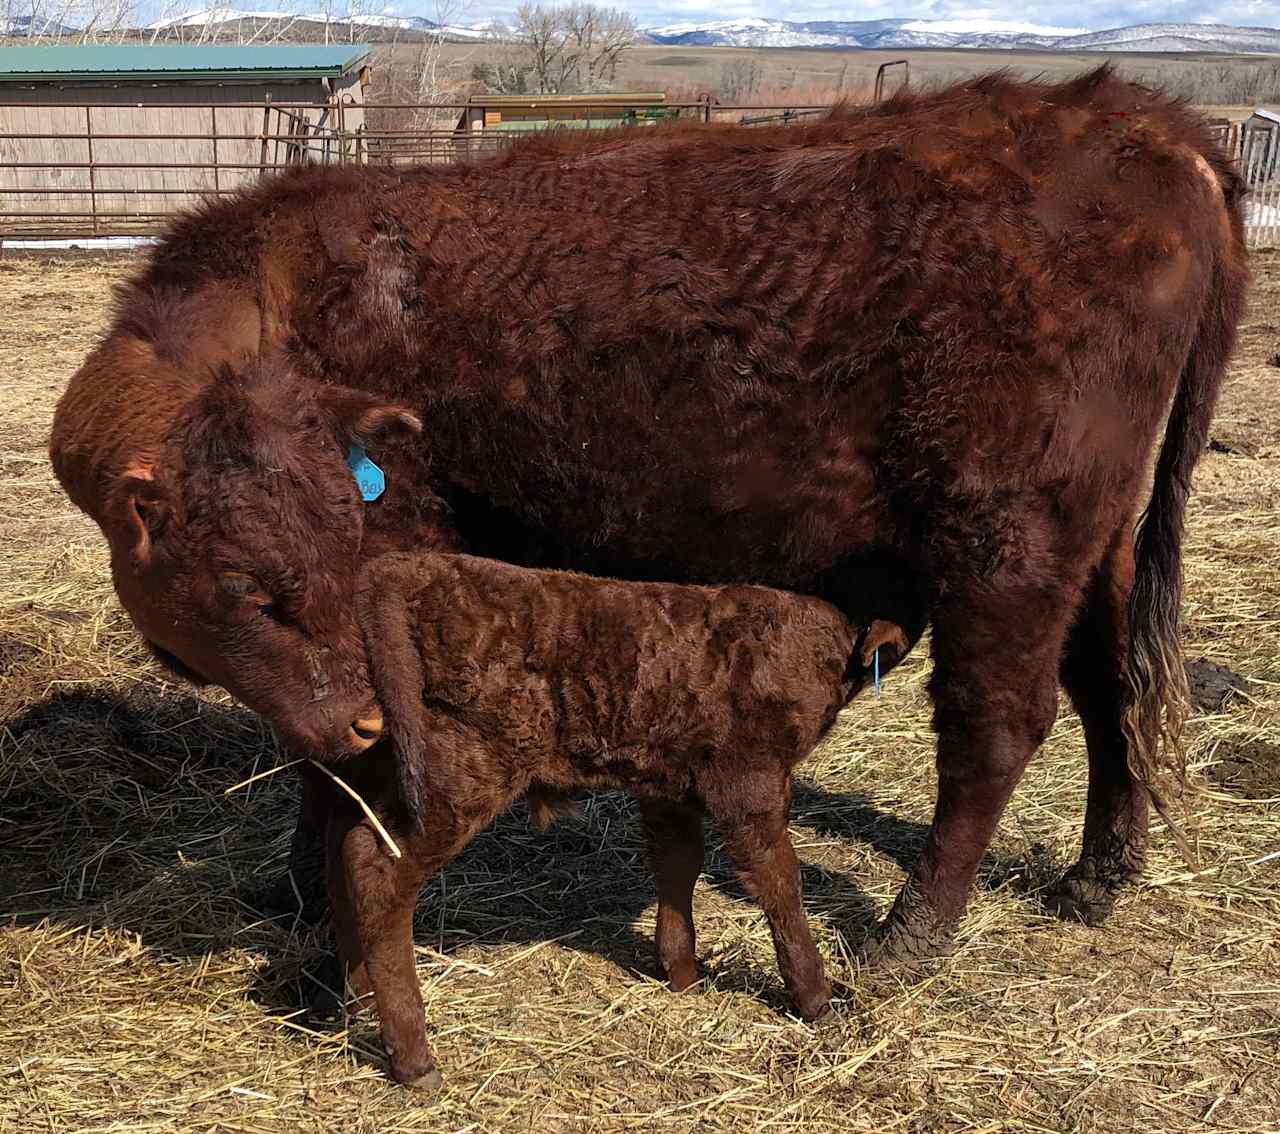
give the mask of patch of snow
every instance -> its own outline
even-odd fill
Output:
[[[158,242],[156,237],[117,236],[109,237],[61,239],[32,239],[0,237],[0,242],[6,250],[68,249],[89,250],[127,250],[150,246]]]
[[[177,16],[163,18],[146,25],[146,30],[160,30],[179,27],[194,27],[256,19],[261,20],[285,20],[297,18],[294,13],[268,10],[256,11],[212,7],[207,9],[195,10]]]
[[[795,46],[842,46],[870,48],[937,47],[967,49],[1098,51],[1190,51],[1280,54],[1280,29],[1230,26],[1217,24],[1149,24],[1092,32],[1070,27],[1043,26],[1030,22],[976,17],[935,20],[901,19],[802,22],[754,18],[705,22],[685,21],[641,30],[651,41],[673,45],[772,47]]]
[[[913,21],[902,25],[901,31],[964,35],[1005,34],[1016,35],[1032,35],[1042,37],[1063,37],[1088,34],[1089,28],[1067,28],[981,18],[962,19],[928,20]]]

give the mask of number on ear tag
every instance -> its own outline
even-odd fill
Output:
[[[369,459],[364,448],[353,444],[349,450],[347,462],[354,476],[363,500],[367,503],[376,500],[385,492],[385,477],[382,469]]]

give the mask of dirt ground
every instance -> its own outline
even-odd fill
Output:
[[[635,819],[627,802],[604,796],[555,832],[536,835],[517,814],[477,841],[423,896],[417,922],[419,973],[447,1088],[437,1099],[407,1094],[384,1079],[374,1024],[310,1022],[301,996],[326,948],[326,932],[262,916],[248,896],[286,860],[294,786],[286,773],[227,797],[224,789],[284,758],[260,722],[225,699],[175,686],[151,665],[112,597],[102,539],[56,490],[44,452],[55,397],[105,323],[111,287],[129,261],[0,259],[0,1055],[0,1134],[40,1131],[801,1131],[1280,1131],[1280,368],[1280,254],[1261,254],[1250,316],[1207,456],[1197,477],[1188,542],[1187,649],[1250,679],[1221,709],[1192,717],[1192,837],[1203,869],[1189,873],[1158,826],[1148,877],[1101,930],[1060,923],[1044,913],[1038,894],[1075,856],[1087,773],[1080,724],[1067,706],[1005,815],[953,955],[912,986],[862,970],[851,957],[868,927],[884,913],[922,841],[935,790],[924,651],[892,675],[881,699],[861,698],[805,770],[793,817],[809,912],[841,1000],[837,1022],[815,1031],[788,1016],[767,929],[714,849],[696,896],[700,948],[709,976],[700,991],[675,997],[652,978],[653,895]]]

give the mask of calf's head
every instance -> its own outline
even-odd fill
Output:
[[[218,684],[269,719],[289,746],[307,755],[337,757],[362,751],[377,740],[383,729],[353,602],[366,508],[346,460],[350,445],[377,447],[397,435],[417,433],[422,427],[413,413],[360,391],[303,380],[278,356],[265,356],[237,370],[222,368],[171,431],[152,461],[140,461],[117,483],[107,514],[115,589],[135,624],[162,662],[189,681]]]

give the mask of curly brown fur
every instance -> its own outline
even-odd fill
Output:
[[[308,169],[262,183],[177,222],[125,299],[118,324],[73,380],[58,412],[51,451],[70,496],[99,520],[113,545],[120,598],[148,637],[199,674],[235,645],[237,665],[214,679],[270,674],[276,631],[211,602],[212,567],[175,508],[160,534],[185,584],[176,590],[144,575],[154,500],[173,477],[159,450],[205,384],[254,353],[286,352],[296,383],[318,395],[337,384],[411,411],[426,425],[422,440],[388,439],[373,454],[387,471],[388,491],[354,522],[318,496],[299,511],[294,535],[343,539],[346,552],[314,586],[348,606],[327,612],[339,655],[348,652],[350,562],[390,549],[438,546],[634,579],[760,582],[830,598],[859,626],[884,616],[902,626],[909,645],[932,623],[940,795],[931,837],[911,882],[933,925],[953,924],[1005,803],[1052,720],[1060,680],[1089,723],[1090,797],[1081,862],[1111,880],[1137,865],[1161,734],[1178,730],[1177,612],[1182,511],[1243,300],[1242,184],[1202,120],[1181,103],[1101,70],[1059,85],[995,76],[779,129],[715,126],[535,140],[484,163],[418,170]],[[335,487],[347,473],[339,443],[307,454],[312,476]],[[1169,417],[1136,561],[1120,562],[1146,498],[1146,472]],[[238,486],[237,507],[269,512],[275,486],[265,476]],[[337,741],[353,723],[344,711],[326,731]]]
[[[700,822],[689,813],[703,807],[717,821],[748,888],[760,901],[772,928],[782,973],[802,1015],[812,1020],[826,1010],[829,989],[800,905],[798,866],[786,832],[793,771],[868,677],[858,649],[905,642],[901,629],[879,619],[869,633],[856,634],[838,610],[819,600],[748,586],[702,587],[620,582],[561,572],[529,570],[466,555],[385,555],[363,569],[359,605],[379,697],[389,717],[401,794],[409,804],[401,835],[406,857],[391,907],[374,916],[385,862],[344,859],[345,900],[355,913],[363,953],[406,949],[417,886],[459,852],[470,838],[532,788],[541,794],[531,807],[539,819],[549,811],[547,794],[587,789],[625,789],[642,802],[659,891],[657,953],[675,988],[687,987],[696,974],[690,901],[701,863]],[[369,972],[395,1074],[408,1080],[433,1063],[417,1017],[403,1018],[414,991],[404,981]],[[356,767],[385,809],[389,794],[362,762]]]

